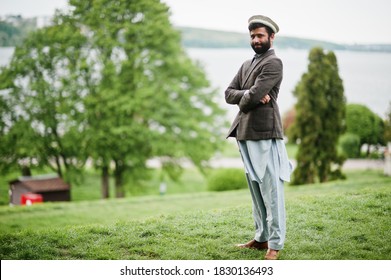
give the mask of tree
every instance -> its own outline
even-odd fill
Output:
[[[386,118],[384,124],[384,142],[387,143],[391,142],[391,101],[389,105],[388,112],[386,114]]]
[[[342,154],[347,158],[359,158],[360,156],[360,138],[358,135],[350,133],[345,133],[340,137],[339,142],[339,146]]]
[[[76,119],[81,113],[79,108],[82,88],[78,87],[76,81],[82,76],[76,69],[83,39],[72,25],[61,26],[56,25],[31,33],[21,46],[16,47],[14,54],[9,66],[2,69],[0,89],[5,93],[3,98],[5,105],[1,117],[5,125],[4,132],[4,141],[0,142],[4,167],[12,165],[21,166],[24,170],[28,170],[35,165],[49,167],[61,177],[69,181],[74,176],[73,172],[77,172],[78,168],[84,164],[84,160],[79,160],[83,150],[81,136]]]
[[[139,2],[127,1],[82,1],[70,1],[75,10],[71,16],[80,19],[79,22],[90,36],[89,53],[94,53],[89,68],[92,73],[99,64],[97,75],[100,80],[90,82],[89,93],[85,100],[87,120],[87,135],[92,135],[88,146],[92,149],[91,153],[97,166],[102,166],[102,174],[106,174],[110,163],[114,164],[114,173],[117,197],[122,197],[125,172],[132,180],[144,174],[146,160],[151,157],[160,157],[165,171],[172,176],[180,169],[179,158],[189,157],[200,168],[216,149],[222,123],[220,116],[222,112],[215,101],[216,93],[208,89],[209,85],[204,73],[186,55],[181,47],[179,34],[171,25],[168,19],[168,7],[156,0],[144,0]]]
[[[343,158],[337,154],[337,145],[339,136],[344,132],[345,112],[345,101],[343,85],[338,73],[338,67],[335,54],[332,52],[325,53],[323,49],[319,48],[313,48],[309,54],[309,60],[308,71],[304,74],[294,90],[294,94],[297,98],[296,109],[296,114],[295,133],[300,140],[297,157],[297,167],[294,172],[293,177],[293,184],[301,184],[318,182],[323,182],[337,178],[343,178],[341,167],[343,163]]]
[[[224,126],[223,111],[217,104],[217,92],[211,88],[203,70],[188,58],[180,43],[180,34],[174,29],[169,21],[169,7],[157,0],[128,1],[122,0],[82,1],[70,0],[70,12],[57,14],[51,27],[37,32],[44,38],[32,42],[42,43],[39,48],[32,48],[34,53],[27,68],[40,79],[33,83],[27,83],[28,91],[21,92],[21,97],[34,89],[34,84],[44,85],[37,94],[47,92],[46,98],[35,100],[36,111],[47,110],[46,117],[52,121],[58,120],[58,113],[50,113],[57,105],[65,103],[64,114],[56,124],[65,129],[58,133],[64,141],[55,146],[59,153],[72,144],[75,148],[72,158],[82,161],[89,157],[102,174],[102,197],[108,197],[108,176],[114,175],[117,197],[123,197],[125,192],[124,185],[127,180],[136,180],[145,174],[147,158],[156,157],[161,158],[165,171],[174,178],[180,170],[180,160],[186,156],[202,169],[218,147]],[[36,57],[45,61],[44,65],[50,69],[60,69],[52,63],[63,63],[66,71],[41,75],[42,65],[38,70]],[[61,99],[61,93],[67,93],[71,98],[65,100]],[[45,80],[46,76],[57,78],[50,83]],[[12,73],[26,77],[20,73],[12,66]],[[24,56],[17,60],[22,63],[29,58]],[[22,49],[31,49],[31,44],[25,44]],[[33,121],[39,116],[33,115],[29,120]],[[45,122],[41,128],[49,127]],[[52,100],[49,105],[46,99]]]
[[[382,119],[376,114],[372,112],[369,108],[364,105],[358,104],[348,104],[346,111],[346,120],[347,132],[359,136],[360,140],[359,151],[360,153],[361,148],[364,144],[368,144],[367,155],[369,155],[370,151],[370,145],[384,145],[384,123]]]

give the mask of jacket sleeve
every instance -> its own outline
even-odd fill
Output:
[[[242,74],[243,69],[243,65],[242,65],[238,72],[228,87],[225,92],[225,99],[228,104],[239,104],[240,101],[246,90],[242,89],[241,90],[240,81]]]
[[[256,78],[254,85],[250,88],[248,93],[241,98],[239,102],[239,107],[242,112],[246,113],[256,107],[261,103],[260,100],[267,94],[271,94],[272,90],[278,83],[282,78],[283,72],[283,68],[282,63],[280,59],[276,58],[276,59],[271,60],[264,64],[260,72]]]

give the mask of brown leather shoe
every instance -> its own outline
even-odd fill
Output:
[[[259,250],[263,250],[268,249],[268,242],[259,242],[255,240],[252,240],[244,244],[238,244],[235,246],[242,248],[246,248]]]
[[[277,260],[279,255],[279,251],[277,250],[272,249],[268,249],[268,250],[265,256],[265,260]]]

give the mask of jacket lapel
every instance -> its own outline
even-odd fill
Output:
[[[246,72],[246,75],[244,81],[242,85],[242,89],[245,86],[249,78],[254,70],[255,69],[257,68],[264,58],[272,54],[274,54],[274,50],[269,50],[271,51],[268,51],[255,61],[249,64],[248,69]]]

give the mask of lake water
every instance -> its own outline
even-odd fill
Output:
[[[381,117],[384,118],[389,108],[391,100],[391,53],[377,53],[342,51],[335,51],[337,58],[339,69],[339,74],[343,81],[345,94],[348,103],[359,103],[365,105]],[[251,48],[247,49],[188,49],[188,53],[191,57],[200,61],[205,69],[213,86],[219,88],[221,95],[221,101],[224,107],[229,110],[230,118],[233,118],[237,111],[236,106],[225,104],[224,97],[224,91],[231,81],[241,65],[247,59],[252,58],[253,52]],[[296,85],[307,70],[308,62],[308,55],[309,51],[305,50],[289,49],[276,49],[276,54],[282,59],[284,66],[284,78],[280,90],[278,102],[282,114],[294,106],[296,100],[292,93]]]
[[[385,53],[340,51],[336,51],[339,69],[339,74],[343,81],[345,91],[345,95],[348,103],[359,103],[364,105],[383,118],[388,110],[391,102],[391,53]],[[187,50],[190,57],[199,61],[203,65],[211,83],[214,88],[218,88],[221,97],[220,101],[222,107],[228,110],[230,120],[236,115],[237,111],[236,106],[226,104],[224,100],[224,92],[241,65],[243,61],[253,56],[253,52],[250,47],[247,49],[210,49],[192,48]],[[281,86],[278,103],[282,114],[294,106],[296,100],[292,93],[302,74],[307,71],[308,57],[308,50],[286,49],[276,49],[276,54],[282,59],[284,66],[284,79]],[[0,66],[8,64],[13,53],[14,48],[0,48]]]

